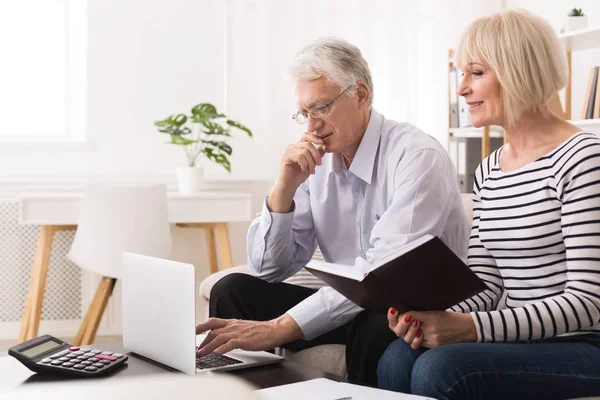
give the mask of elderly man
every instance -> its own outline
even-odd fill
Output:
[[[456,175],[449,157],[437,141],[412,125],[389,120],[372,108],[373,86],[370,70],[358,48],[343,40],[328,38],[316,41],[297,54],[289,72],[295,83],[298,111],[292,117],[300,124],[306,124],[306,131],[299,141],[288,146],[282,157],[278,177],[264,203],[262,213],[251,225],[248,235],[248,259],[253,275],[231,274],[219,281],[212,290],[210,302],[210,319],[196,327],[198,333],[212,330],[197,354],[224,353],[233,349],[264,350],[280,346],[296,350],[327,343],[346,343],[346,356],[349,382],[377,386],[377,362],[388,345],[396,338],[389,328],[385,313],[365,311],[329,287],[318,290],[280,283],[300,270],[311,258],[318,244],[326,261],[367,269],[381,257],[426,234],[438,236],[461,258],[465,259],[469,230],[461,202]]]

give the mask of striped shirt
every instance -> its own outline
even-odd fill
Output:
[[[477,329],[478,342],[525,341],[570,334],[600,331],[600,138],[593,133],[579,132],[568,139],[551,152],[532,163],[510,172],[503,172],[498,165],[499,149],[483,161],[476,171],[473,198],[474,213],[468,253],[468,265],[488,285],[489,289],[453,307],[453,311],[471,313]],[[506,295],[506,309],[495,310],[504,291]]]

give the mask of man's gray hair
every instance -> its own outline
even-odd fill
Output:
[[[357,47],[343,39],[332,37],[325,37],[317,40],[304,48],[297,53],[288,69],[289,76],[295,80],[312,80],[324,77],[331,83],[340,86],[341,90],[354,85],[360,80],[364,81],[370,90],[369,107],[371,107],[373,99],[373,86],[371,74],[368,64]],[[356,90],[347,90],[352,95],[356,95]]]

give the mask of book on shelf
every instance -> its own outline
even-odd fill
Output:
[[[599,67],[596,67],[596,73],[597,77],[596,82],[597,80],[596,85],[595,89],[596,89],[594,104],[592,118],[595,119],[600,118],[600,74]]]
[[[437,236],[425,235],[382,258],[367,271],[363,271],[354,266],[316,261],[310,262],[304,267],[309,271],[356,304],[365,309],[387,312],[390,307],[394,307],[399,312],[444,310],[486,289],[486,284],[451,250]]]
[[[449,123],[451,128],[459,127],[458,112],[459,114],[458,97],[457,91],[458,79],[458,71],[456,67],[452,67],[449,72],[449,105],[450,119]]]
[[[590,119],[594,118],[595,112],[595,100],[597,96],[597,92],[599,67],[597,66],[590,69],[584,102],[582,110],[582,119]]]

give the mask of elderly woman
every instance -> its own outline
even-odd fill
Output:
[[[505,131],[507,143],[483,161],[476,171],[473,194],[474,214],[468,252],[468,265],[488,286],[487,290],[445,311],[411,312],[400,315],[392,308],[388,313],[389,326],[399,338],[389,345],[379,362],[378,379],[381,388],[445,399],[562,399],[600,394],[600,138],[575,126],[552,114],[545,104],[566,84],[567,66],[556,35],[547,22],[524,11],[506,11],[474,21],[464,34],[457,50],[457,62],[465,74],[458,93],[467,99],[474,126],[501,125]],[[496,309],[502,293],[506,292],[506,308]]]

